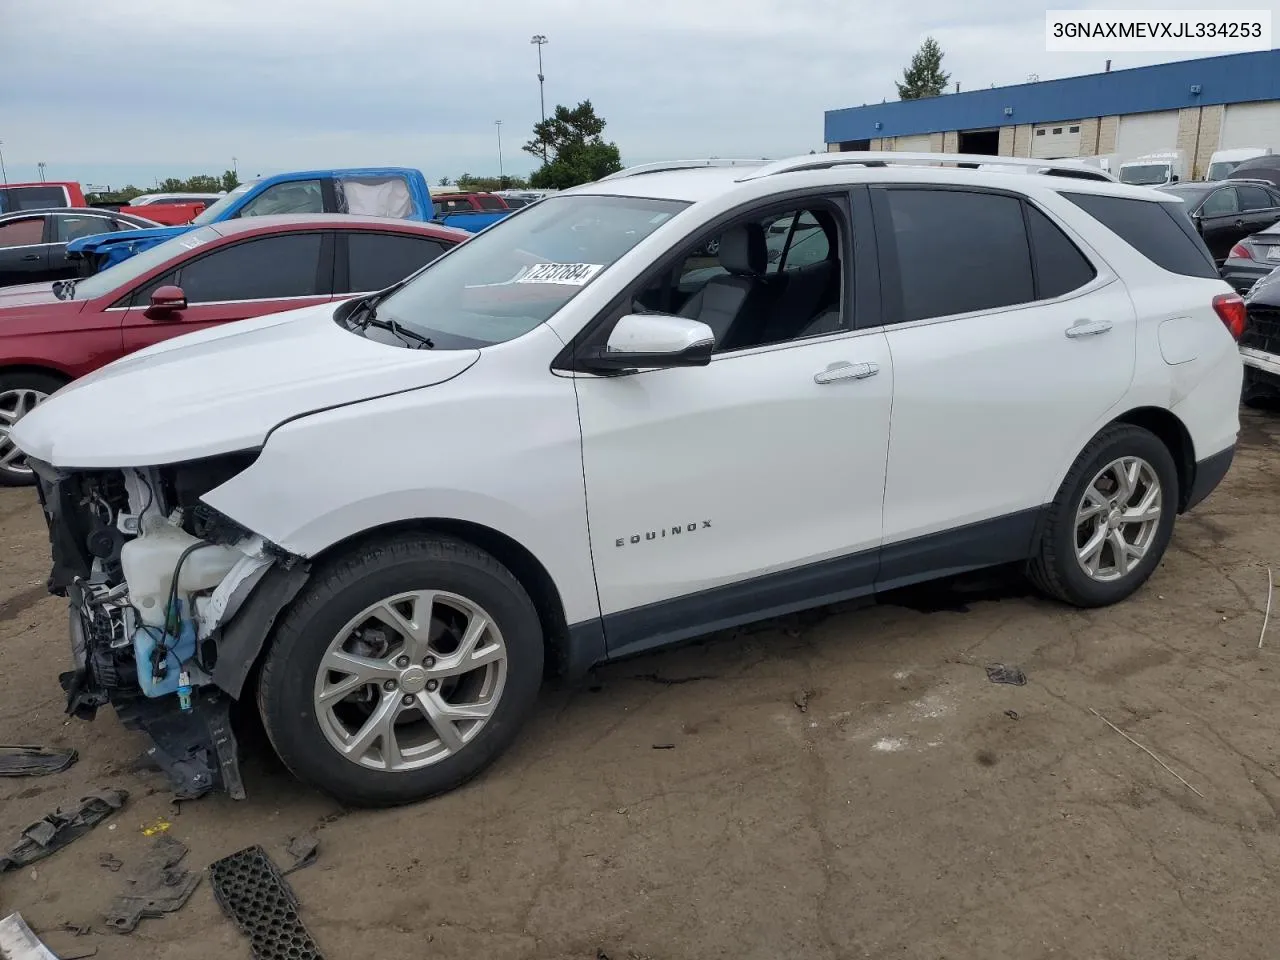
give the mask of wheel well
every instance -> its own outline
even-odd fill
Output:
[[[1193,486],[1196,466],[1193,442],[1184,424],[1173,414],[1167,410],[1155,407],[1144,407],[1132,410],[1115,419],[1114,423],[1126,423],[1141,427],[1156,435],[1170,451],[1177,469],[1179,486],[1178,497],[1178,512],[1185,510]]]
[[[67,384],[73,379],[63,372],[53,368],[30,364],[20,364],[0,368],[0,377],[17,374],[34,374],[53,378]]]
[[[439,534],[465,541],[489,553],[507,568],[528,593],[535,607],[543,633],[548,668],[555,670],[561,668],[568,628],[562,600],[553,580],[541,562],[525,547],[505,534],[480,524],[452,519],[423,519],[398,522],[373,528],[328,547],[313,559],[314,564],[335,553],[346,550],[354,543],[405,532],[412,532],[425,535]]]

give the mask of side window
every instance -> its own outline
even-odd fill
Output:
[[[348,263],[348,282],[344,290],[334,291],[338,293],[352,293],[382,290],[416,271],[442,254],[446,248],[441,242],[421,237],[361,232],[347,233]]]
[[[323,195],[320,180],[309,180],[276,184],[268,188],[247,203],[237,216],[243,217],[286,214],[324,213]]]
[[[317,283],[322,235],[318,231],[309,233],[274,236],[250,240],[227,247],[185,264],[178,269],[178,282],[190,303],[286,298],[318,295],[322,292]]]
[[[54,237],[56,243],[66,243],[78,238],[91,235],[112,232],[116,229],[114,220],[105,217],[89,216],[57,215],[53,217],[55,228]]]
[[[0,208],[8,212],[43,209],[70,205],[66,188],[59,186],[24,186],[9,188],[0,192],[4,201]]]
[[[435,205],[444,213],[449,214],[461,212],[466,212],[472,210],[471,204],[467,200],[459,198],[450,198],[452,199],[440,200],[435,201]]]
[[[1235,187],[1238,196],[1241,210],[1246,211],[1253,211],[1269,209],[1276,205],[1272,197],[1262,187],[1248,186]]]
[[[477,197],[480,209],[491,211],[508,209],[502,200],[494,196],[488,195],[481,195]]]
[[[44,217],[38,216],[29,218],[9,221],[0,225],[0,248],[33,245],[37,245],[43,243],[44,225]]]
[[[1031,260],[1020,200],[1010,196],[950,190],[890,189],[884,191],[898,260],[904,321],[935,318],[1032,302],[1035,298]]]
[[[837,332],[845,326],[841,299],[845,273],[840,254],[840,235],[845,219],[835,206],[821,203],[805,209],[776,211],[734,223],[712,238],[702,237],[691,246],[675,268],[651,280],[634,299],[636,310],[674,314],[706,323],[716,336],[716,352],[727,352]],[[788,250],[795,250],[795,262],[788,260]]]
[[[1227,187],[1215,191],[1205,200],[1201,207],[1200,212],[1203,217],[1210,217],[1228,215],[1240,212],[1240,206],[1235,187]]]
[[[413,215],[413,202],[408,183],[402,175],[380,177],[341,177],[334,179],[339,212],[361,215],[406,219]]]
[[[1050,299],[1064,295],[1089,283],[1097,275],[1094,267],[1069,238],[1042,212],[1028,204],[1026,208],[1035,270],[1037,299]]]
[[[1062,196],[1074,203],[1105,226],[1153,263],[1168,271],[1186,276],[1217,279],[1219,275],[1211,254],[1195,230],[1181,203],[1177,204],[1082,193],[1063,192]]]

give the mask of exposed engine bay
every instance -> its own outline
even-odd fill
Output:
[[[60,675],[69,714],[91,721],[100,707],[110,703],[126,726],[147,732],[155,743],[145,757],[167,775],[179,798],[191,799],[219,787],[237,799],[245,797],[228,712],[249,664],[218,664],[223,631],[270,568],[294,566],[297,560],[204,505],[198,498],[251,465],[257,454],[243,453],[155,468],[71,472],[29,460],[37,477],[39,497],[49,526],[53,563],[47,587],[51,593],[69,598],[73,669]],[[222,674],[239,679],[219,684]]]

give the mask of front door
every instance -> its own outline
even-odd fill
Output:
[[[579,376],[577,382],[588,517],[600,601],[610,653],[626,653],[716,628],[869,591],[877,564],[893,370],[883,332],[853,330],[848,216],[841,201],[815,198],[809,206],[780,213],[807,226],[821,221],[823,228],[769,233],[780,214],[776,210],[725,229],[715,258],[707,254],[707,236],[690,245],[684,266],[636,286],[637,304],[707,322],[716,334],[718,351],[706,367],[647,371],[616,377]],[[803,243],[788,266],[788,235]]]
[[[127,353],[176,336],[215,325],[325,302],[332,297],[332,246],[319,231],[257,237],[223,247],[188,260],[134,292],[124,320],[123,341]],[[160,286],[176,286],[182,289],[189,305],[185,310],[156,313],[148,310],[151,293]]]
[[[1231,247],[1250,232],[1247,228],[1245,215],[1241,209],[1236,187],[1222,187],[1209,195],[1202,204],[1199,211],[1199,225],[1201,234],[1216,263],[1221,264],[1227,257]]]
[[[0,286],[4,286],[37,282],[45,279],[48,270],[50,246],[46,241],[47,217],[41,214],[10,219],[0,224]]]
[[[1058,480],[1064,457],[1083,448],[1094,423],[1122,397],[1131,380],[1135,361],[1136,317],[1127,291],[1100,260],[1095,264],[1039,207],[1010,194],[915,188],[873,188],[877,232],[886,268],[886,301],[895,301],[886,333],[894,362],[893,426],[887,465],[880,586],[887,589],[931,573],[987,566],[1026,557],[1038,510]]]

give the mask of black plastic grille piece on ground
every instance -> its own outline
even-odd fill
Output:
[[[254,960],[323,960],[323,956],[298,917],[299,901],[263,848],[256,845],[230,855],[211,864],[209,869],[214,895],[221,908],[250,940]]]

